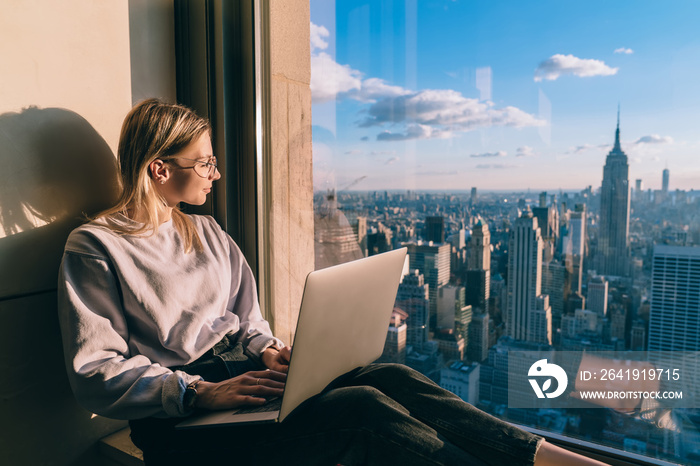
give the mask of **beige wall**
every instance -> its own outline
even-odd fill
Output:
[[[65,374],[56,310],[56,281],[58,266],[67,234],[78,223],[81,212],[94,210],[112,201],[116,186],[104,180],[114,179],[116,172],[115,155],[121,123],[133,100],[145,93],[174,98],[174,52],[172,45],[172,0],[154,1],[132,0],[132,15],[138,18],[130,23],[129,1],[65,0],[58,2],[37,2],[22,0],[5,0],[0,17],[0,369],[0,464],[14,465],[67,464],[94,465],[107,464],[96,457],[97,440],[126,424],[98,417],[76,405]],[[130,49],[130,34],[142,45]],[[132,61],[135,65],[136,85],[132,90]],[[161,73],[155,75],[150,67],[158,66]],[[171,43],[164,52],[158,44]]]
[[[308,0],[272,0],[270,4],[271,48],[272,162],[273,177],[272,184],[271,240],[272,282],[273,289],[272,304],[275,333],[286,342],[291,342],[296,322],[306,275],[314,268],[314,231],[311,129],[310,54],[309,40],[310,16]]]

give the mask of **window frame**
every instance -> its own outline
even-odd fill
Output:
[[[192,108],[211,122],[214,153],[219,161],[221,179],[215,184],[211,195],[203,206],[184,206],[186,212],[213,216],[224,230],[228,232],[242,250],[257,280],[262,310],[268,300],[267,278],[269,271],[265,245],[269,236],[265,213],[269,197],[269,107],[267,71],[269,67],[269,2],[258,0],[231,2],[217,0],[195,1],[175,0],[175,37],[177,101]]]

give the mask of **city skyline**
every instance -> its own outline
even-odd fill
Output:
[[[621,106],[621,143],[630,160],[630,182],[641,178],[645,189],[661,189],[663,169],[670,170],[670,190],[691,190],[700,176],[700,166],[693,161],[700,144],[689,122],[700,107],[700,94],[692,78],[697,71],[700,53],[691,18],[700,5],[680,2],[661,8],[650,2],[589,2],[575,6],[546,2],[534,7],[514,2],[479,4],[458,1],[404,2],[311,2],[311,83],[313,100],[314,190],[466,190],[475,185],[480,191],[579,190],[590,185],[596,189],[601,185],[604,160],[614,143],[617,105]]]

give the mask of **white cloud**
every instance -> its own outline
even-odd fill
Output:
[[[614,50],[614,53],[619,54],[633,54],[634,52],[632,49],[628,48],[621,47]]]
[[[461,93],[453,90],[425,90],[414,93],[392,97],[387,97],[370,106],[367,117],[360,123],[361,127],[381,126],[386,123],[398,124],[402,123],[433,126],[441,127],[448,131],[469,131],[480,127],[501,126],[523,127],[545,125],[545,121],[537,119],[533,116],[515,107],[494,108],[492,102],[481,102],[476,99],[465,98]]]
[[[570,55],[555,54],[548,59],[540,63],[535,72],[534,80],[537,82],[544,80],[555,80],[564,75],[572,75],[580,77],[605,76],[617,74],[618,68],[612,68],[608,66],[601,60],[589,59],[583,59]]]
[[[534,150],[532,147],[528,146],[524,146],[517,148],[515,156],[517,157],[528,157],[533,156],[535,155]]]
[[[323,26],[314,25],[313,21],[310,25],[310,44],[312,53],[316,49],[325,50],[328,46],[328,42],[324,38],[328,38],[330,34],[328,29]]]
[[[393,157],[389,159],[385,162],[385,165],[390,165],[400,160],[400,158],[398,157]]]
[[[311,56],[311,81],[310,85],[312,93],[312,99],[314,103],[317,103],[335,100],[338,94],[361,89],[361,73],[346,65],[340,65],[327,54],[322,52]]]
[[[496,110],[492,102],[466,98],[455,90],[423,90],[417,92],[389,84],[378,78],[363,79],[363,74],[348,65],[340,65],[330,54],[316,50],[328,48],[325,38],[329,36],[327,28],[311,24],[311,86],[313,104],[317,104],[343,98],[350,98],[370,105],[367,112],[369,116],[359,123],[360,127],[381,126],[385,124],[394,124],[404,126],[397,131],[384,131],[376,137],[381,141],[395,141],[411,139],[446,138],[452,137],[454,132],[463,132],[485,127],[497,126],[524,127],[546,125],[546,121],[537,118],[515,107],[507,106]]]
[[[415,124],[411,124],[406,127],[406,131],[403,133],[393,133],[389,131],[383,131],[377,135],[377,141],[400,141],[414,139],[421,139],[444,138],[450,137],[452,133],[444,131],[439,128],[432,127],[427,125]]]
[[[342,65],[338,63],[326,52],[314,52],[314,43],[315,39],[312,27],[311,81],[312,99],[314,103],[320,103],[337,99],[341,94],[345,97],[354,99],[363,102],[373,103],[380,99],[394,97],[409,94],[410,91],[399,86],[393,86],[378,78],[370,78],[362,80],[362,73],[352,68],[348,65]],[[326,48],[328,43],[322,42],[323,47],[316,46],[316,48]],[[322,27],[317,27],[327,35],[328,31]]]
[[[500,157],[505,157],[508,153],[504,151],[499,151],[497,152],[489,153],[471,154],[470,157],[477,158],[481,158]]]
[[[373,151],[369,154],[373,156],[382,155],[395,155],[396,153],[396,151],[392,150],[388,150],[384,151]]]
[[[394,86],[387,84],[384,80],[377,78],[368,78],[363,81],[359,90],[348,95],[358,101],[373,103],[380,99],[389,97],[395,97],[410,94],[410,91],[399,86]]]
[[[352,150],[344,152],[344,155],[360,155],[364,153],[362,152],[364,151],[355,149],[356,150]]]
[[[566,154],[580,154],[587,151],[594,149],[602,149],[607,150],[613,147],[609,144],[594,145],[587,143],[574,147],[570,147]]]
[[[644,136],[638,139],[634,144],[672,144],[674,140],[670,137],[666,136],[667,137],[662,137],[656,134],[651,134],[653,135]]]
[[[590,144],[586,143],[586,144],[581,145],[571,148],[569,152],[567,153],[579,154],[594,148],[594,146]]]

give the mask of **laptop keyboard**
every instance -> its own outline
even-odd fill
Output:
[[[270,400],[265,404],[261,406],[254,406],[241,408],[236,411],[235,414],[244,414],[264,412],[277,411],[281,410],[282,399],[281,397],[277,397]]]

